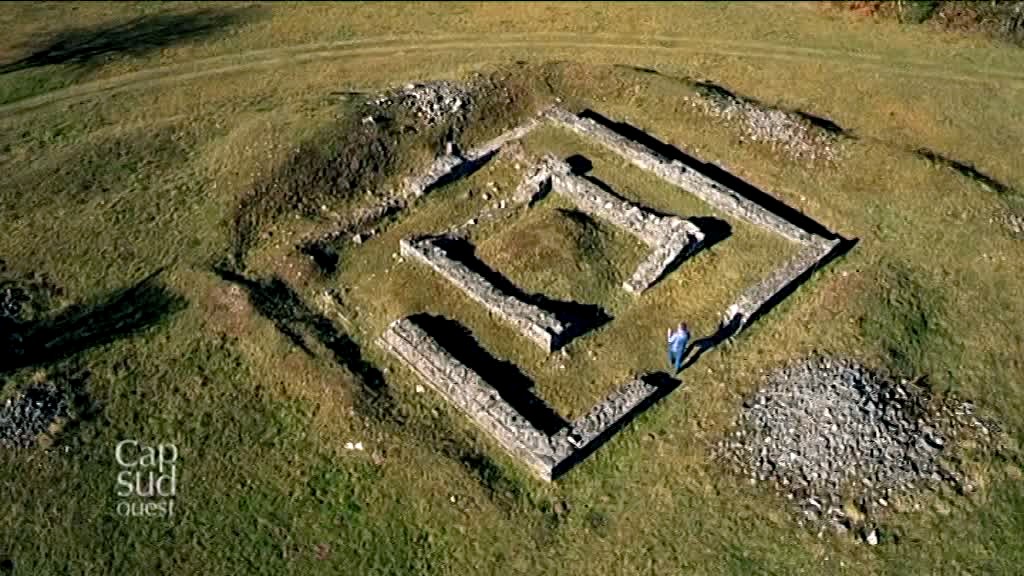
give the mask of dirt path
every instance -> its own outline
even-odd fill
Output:
[[[409,51],[442,52],[479,49],[538,48],[578,48],[594,50],[646,50],[664,52],[683,52],[779,61],[811,61],[840,63],[850,67],[937,80],[961,82],[1024,85],[1024,71],[977,67],[956,69],[947,63],[937,63],[914,59],[895,59],[877,54],[799,47],[763,42],[725,41],[702,38],[657,36],[644,37],[644,43],[637,43],[635,37],[607,34],[559,34],[456,35],[420,37],[382,37],[256,50],[240,54],[212,57],[186,63],[159,67],[79,84],[0,106],[0,117],[14,115],[60,103],[72,103],[98,96],[183,82],[226,74],[279,67],[284,65],[346,57],[390,55]]]

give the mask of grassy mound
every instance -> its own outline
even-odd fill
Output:
[[[629,266],[639,261],[643,249],[637,242],[623,233],[595,220],[583,213],[563,207],[549,209],[545,207],[532,210],[525,216],[484,243],[479,250],[481,257],[529,292],[539,292],[564,300],[595,303],[606,302],[621,285],[630,272]]]

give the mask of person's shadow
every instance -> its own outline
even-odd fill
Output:
[[[684,361],[680,371],[684,370],[696,362],[706,352],[735,335],[743,325],[744,314],[737,313],[733,315],[727,323],[722,324],[716,332],[708,337],[696,340],[687,348],[683,355]]]

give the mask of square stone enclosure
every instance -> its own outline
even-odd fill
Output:
[[[421,315],[394,320],[377,342],[451,403],[461,410],[539,477],[549,481],[569,470],[640,412],[673,389],[678,382],[662,373],[637,374],[579,419],[568,423],[556,415],[543,425],[535,415],[556,413],[533,394],[512,393],[500,381],[488,381],[465,360],[465,350],[448,350],[430,332],[432,323]],[[798,245],[797,255],[740,294],[722,314],[720,330],[708,340],[713,344],[731,338],[788,295],[816,269],[841,252],[848,243],[815,222],[813,233],[751,200],[735,190],[676,159],[669,158],[595,120],[554,107],[497,138],[463,154],[448,153],[438,158],[423,175],[407,180],[407,195],[420,196],[440,185],[473,173],[506,144],[519,139],[546,121],[589,139],[728,215],[746,221],[780,235]],[[561,194],[579,210],[629,232],[651,250],[622,288],[639,295],[704,244],[705,234],[694,223],[681,217],[660,215],[623,199],[594,182],[573,173],[567,164],[547,155],[536,166],[531,166],[513,198],[530,206],[546,193]],[[401,253],[412,262],[428,266],[547,352],[552,352],[587,329],[529,302],[506,282],[495,283],[459,257],[451,247],[458,239],[440,236],[421,236],[401,240]],[[471,353],[488,356],[482,348]]]

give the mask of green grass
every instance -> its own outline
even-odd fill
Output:
[[[974,36],[935,36],[920,28],[868,22],[803,4],[534,4],[382,5],[269,5],[263,15],[219,34],[103,61],[80,77],[70,67],[50,66],[0,76],[0,94],[7,100],[169,65],[188,71],[253,60],[246,50],[385,35],[417,37],[388,51],[333,54],[148,85],[0,116],[0,256],[19,272],[37,272],[64,289],[63,302],[86,302],[157,270],[188,307],[140,334],[86,350],[67,362],[88,369],[87,391],[100,410],[59,438],[53,449],[0,452],[0,569],[17,574],[142,573],[667,573],[1014,574],[1024,562],[1019,446],[1024,403],[1022,381],[1024,247],[992,222],[1008,207],[1005,199],[955,171],[909,152],[923,147],[971,166],[1014,189],[1024,189],[1024,171],[1012,150],[1024,149],[1018,52]],[[684,385],[555,485],[540,484],[435,394],[416,394],[412,377],[371,344],[389,320],[431,308],[463,321],[490,351],[524,364],[542,396],[570,415],[590,406],[631,370],[663,368],[663,325],[688,317],[702,334],[731,296],[784,257],[786,243],[734,221],[732,237],[698,255],[638,300],[614,288],[638,257],[634,241],[600,223],[567,217],[556,195],[518,217],[478,226],[472,235],[480,257],[528,289],[602,303],[616,318],[569,348],[570,358],[549,361],[511,329],[494,321],[428,270],[392,259],[399,237],[462,222],[476,214],[487,181],[508,195],[522,176],[499,158],[471,180],[437,190],[356,249],[343,251],[337,277],[324,279],[294,248],[301,231],[331,227],[330,218],[294,218],[270,224],[248,261],[254,274],[279,274],[310,303],[325,288],[348,286],[349,332],[366,362],[382,370],[392,402],[382,421],[359,411],[359,376],[319,349],[304,353],[210,267],[230,252],[239,201],[294,162],[296,149],[343,139],[349,108],[330,92],[504,69],[514,95],[559,96],[638,126],[799,208],[859,244],[749,330],[686,372]],[[903,544],[870,548],[842,539],[817,539],[789,521],[784,501],[725,473],[707,455],[764,369],[815,351],[856,356],[953,389],[1005,424],[1012,448],[985,467],[985,485],[971,498],[942,501],[892,519]],[[692,86],[678,78],[707,78],[751,99],[826,116],[857,136],[837,164],[798,164],[689,106]],[[124,437],[175,442],[181,451],[180,514],[173,522],[115,517],[113,445]],[[594,162],[593,175],[632,200],[678,215],[708,214],[699,202],[562,132],[544,130],[526,140],[527,152],[583,153]],[[146,10],[193,10],[194,5],[17,5],[3,12],[5,59],[21,57],[21,45],[71,27],[124,21]],[[491,100],[474,120],[499,117],[502,125],[536,102]],[[572,282],[528,259],[540,254],[593,273]],[[505,127],[480,121],[464,134],[477,142]],[[4,378],[5,393],[31,379],[31,368]],[[467,36],[446,49],[423,38],[438,34]],[[344,450],[348,441],[363,441],[365,452]],[[613,64],[655,69],[651,75]]]
[[[558,198],[549,199],[479,245],[478,256],[522,289],[530,293],[539,293],[561,300],[606,306],[621,299],[618,293],[644,255],[644,247],[632,237],[578,210],[570,203]]]

